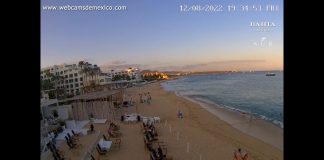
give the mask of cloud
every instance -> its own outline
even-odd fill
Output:
[[[127,63],[126,61],[112,60],[114,61],[109,61],[102,65],[100,65],[101,70],[104,72],[108,72],[112,70],[119,70],[126,69],[130,67],[134,67],[141,68],[139,69],[150,67],[147,65],[137,64],[131,63]]]
[[[170,65],[170,63],[160,63],[162,62],[157,63],[143,64],[128,63],[125,61],[121,61],[117,60],[109,61],[106,63],[100,66],[101,70],[105,72],[109,72],[111,70],[122,69],[126,69],[130,67],[137,67],[141,69],[142,70],[148,70],[169,71],[213,71],[220,70],[218,71],[229,70],[256,70],[259,66],[259,68],[266,63],[266,60],[260,59],[258,60],[236,60],[218,61],[214,61],[203,63],[192,64],[186,65]]]
[[[172,65],[168,66],[154,67],[154,70],[167,71],[194,71],[213,70],[231,70],[236,69],[234,70],[248,69],[252,69],[256,68],[253,66],[258,66],[259,64],[263,64],[267,61],[265,60],[230,60],[226,61],[213,61],[211,62],[194,64],[177,66]]]
[[[123,61],[115,60],[116,61],[111,61],[111,64],[114,65],[119,65],[127,63],[125,62],[127,61]]]

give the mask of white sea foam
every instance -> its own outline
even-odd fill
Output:
[[[213,75],[209,75],[208,77],[204,76],[187,77],[186,79],[183,78],[162,83],[161,82],[161,86],[167,91],[175,93],[178,96],[184,97],[187,99],[204,106],[205,109],[210,108],[212,109],[216,107],[220,108],[224,108],[242,115],[244,116],[256,118],[265,120],[272,123],[281,128],[283,128],[283,122],[279,121],[277,117],[268,117],[261,112],[253,109],[258,109],[252,107],[267,107],[265,106],[257,106],[257,101],[250,101],[252,102],[256,102],[251,104],[249,111],[243,109],[239,105],[238,107],[221,104],[215,101],[215,96],[218,99],[223,99],[224,103],[228,103],[228,99],[237,99],[237,97],[240,97],[238,100],[245,105],[246,102],[249,102],[247,105],[250,105],[250,102],[244,99],[248,97],[257,95],[261,95],[266,92],[259,89],[254,89],[252,95],[251,92],[245,93],[247,92],[246,88],[239,88],[243,86],[237,86],[234,89],[232,82],[239,83],[242,81],[242,75],[237,79],[233,78],[233,76],[230,76],[230,79],[224,79],[224,77],[217,77]],[[252,75],[252,79],[244,79],[244,85],[249,82],[253,84],[263,82],[259,80],[254,78],[260,78]],[[263,87],[270,84],[268,83],[263,83],[261,84],[257,84]],[[263,102],[264,97],[260,96],[256,98],[263,100],[260,102]],[[261,89],[266,89],[268,94],[270,86]],[[228,86],[227,82],[231,82],[231,86]],[[242,99],[240,99],[244,93],[245,97]],[[229,95],[235,95],[231,97],[226,97]],[[207,85],[211,87],[203,88]],[[264,75],[262,74],[261,78],[264,78]],[[249,90],[254,87],[250,86]],[[207,78],[215,78],[209,80]],[[213,90],[206,91],[211,88]],[[277,112],[273,114],[280,114]],[[268,110],[266,113],[270,113]],[[272,116],[272,114],[267,115]],[[264,95],[265,96],[269,95]]]

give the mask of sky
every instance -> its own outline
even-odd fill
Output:
[[[202,1],[194,0],[41,0],[41,60],[41,67],[84,60],[97,64],[104,69],[133,66],[137,66],[143,69],[170,70],[195,71],[212,70],[270,70],[283,68],[283,0],[206,0]],[[127,10],[123,11],[49,11],[42,8],[49,5],[57,6],[62,5],[122,5],[127,6]],[[207,5],[222,5],[223,12],[191,11],[180,11],[180,5],[185,6],[199,5],[203,7]],[[250,25],[250,21],[257,22],[274,22],[276,26],[269,32],[256,32]],[[274,4],[280,6],[277,12],[253,11],[252,5],[263,7],[268,4]],[[249,5],[250,9],[247,13],[240,11],[239,5]],[[227,7],[233,4],[237,6],[236,12],[228,12]]]

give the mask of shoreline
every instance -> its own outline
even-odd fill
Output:
[[[252,120],[247,116],[235,111],[214,103],[212,104],[208,104],[204,102],[182,95],[178,94],[174,91],[168,91],[160,84],[164,82],[159,82],[159,87],[166,92],[172,93],[178,97],[185,99],[196,104],[218,118],[224,121],[234,128],[238,129],[239,131],[256,138],[279,149],[279,150],[283,151],[283,129],[276,125],[266,120],[253,116]]]
[[[146,116],[155,116],[160,117],[162,123],[158,123],[157,126],[159,137],[168,145],[168,154],[172,156],[175,159],[181,159],[194,160],[199,159],[199,155],[202,155],[203,159],[225,159],[233,159],[233,151],[240,147],[245,151],[249,152],[252,160],[267,160],[271,159],[276,160],[283,160],[283,151],[278,148],[255,137],[245,133],[237,129],[217,116],[211,113],[200,105],[185,98],[168,91],[164,90],[160,84],[164,81],[160,81],[157,83],[150,83],[144,86],[128,88],[125,93],[134,97],[136,101],[137,107],[133,108],[128,108],[122,111],[122,112],[130,114],[135,113]],[[149,104],[140,102],[138,94],[148,92],[152,95],[152,100]],[[179,110],[184,113],[184,118],[180,119],[176,116]],[[190,144],[190,153],[186,152],[189,142]],[[279,141],[283,136],[275,137]]]

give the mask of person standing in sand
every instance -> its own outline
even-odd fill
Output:
[[[178,118],[181,118],[182,120],[183,116],[183,114],[179,109],[177,114]]]
[[[238,148],[238,151],[234,151],[234,159],[232,160],[248,160],[248,153],[243,154],[241,148]]]
[[[150,93],[149,91],[147,95],[148,97],[148,101],[151,102],[152,98],[150,94]]]
[[[139,94],[140,102],[140,103],[144,103],[143,102],[142,94]]]

